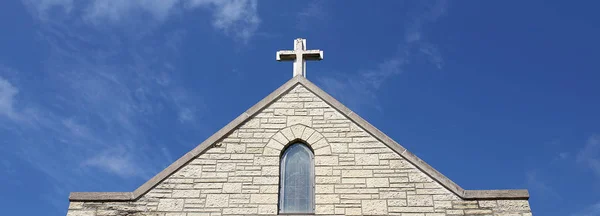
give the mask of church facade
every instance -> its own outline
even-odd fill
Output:
[[[488,215],[501,216],[531,216],[527,190],[465,190],[424,162],[305,78],[303,52],[296,52],[301,58],[295,57],[294,77],[157,175],[132,192],[72,192],[67,216],[105,216],[109,215],[156,216],[273,215],[299,214],[304,215],[389,215],[412,216]],[[297,39],[295,52],[305,50],[305,42]],[[322,59],[321,51],[318,55],[315,60]]]

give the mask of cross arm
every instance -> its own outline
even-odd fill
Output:
[[[323,51],[319,50],[305,50],[303,54],[303,58],[307,60],[323,60]]]
[[[276,60],[279,61],[287,61],[294,60],[296,57],[296,53],[294,51],[290,50],[284,50],[282,51],[278,51],[277,54]]]
[[[298,53],[297,51],[291,50],[282,50],[284,51],[279,51],[275,54],[277,54],[276,59],[278,61],[288,61],[295,60]],[[323,60],[323,51],[319,50],[306,50],[301,52],[302,54],[303,59],[308,60]]]

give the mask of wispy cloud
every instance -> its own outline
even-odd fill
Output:
[[[246,41],[255,34],[261,21],[258,15],[257,10],[257,0],[188,0],[188,5],[193,8],[196,7],[206,7],[213,10],[213,26],[216,28],[245,41]]]
[[[172,8],[155,11],[150,7],[161,7],[168,2],[151,1],[142,7],[140,1],[96,1],[84,2],[40,0],[35,2],[25,1],[35,18],[42,14],[39,20],[41,24],[37,32],[38,40],[47,46],[47,57],[40,66],[41,71],[35,71],[37,79],[27,79],[23,75],[35,72],[0,65],[0,134],[4,137],[0,157],[18,159],[24,164],[28,164],[47,176],[54,188],[42,193],[50,200],[59,200],[69,192],[92,188],[118,179],[129,183],[148,178],[173,161],[173,157],[165,145],[194,145],[185,131],[199,132],[203,127],[193,123],[202,118],[208,110],[203,101],[201,92],[191,93],[183,81],[181,71],[174,63],[186,36],[185,30],[176,30],[163,34],[134,35],[118,34],[85,22],[114,22],[118,20],[128,19],[133,10],[153,16],[156,20],[165,19],[177,10],[181,2],[169,3],[166,7]],[[2,163],[0,168],[14,169],[10,163]],[[172,137],[161,136],[162,133],[171,133]],[[178,131],[164,131],[165,127]],[[132,43],[132,38],[139,39]]]
[[[403,58],[392,58],[381,63],[374,69],[361,71],[358,75],[350,76],[324,77],[320,77],[319,80],[327,90],[331,92],[341,100],[348,104],[352,108],[358,108],[363,105],[369,104],[375,106],[375,108],[380,109],[376,102],[377,99],[376,92],[384,81],[391,76],[398,74],[402,72],[402,67],[405,63]]]
[[[17,119],[19,118],[18,113],[15,112],[14,107],[14,98],[17,93],[18,93],[18,89],[12,85],[9,81],[1,77],[0,78],[0,115],[3,115],[11,119]]]
[[[17,72],[12,69],[0,64],[0,120],[7,120],[17,122],[22,125],[34,126],[35,122],[40,122],[40,113],[36,110],[31,107],[26,106],[17,103],[17,98],[20,91],[18,87],[14,85],[11,81],[3,76],[4,75],[16,74]],[[5,125],[0,124],[0,128],[3,128],[10,131],[15,132],[15,128],[12,128]]]
[[[96,0],[91,2],[89,6],[84,9],[86,17],[93,22],[105,19],[107,19],[112,22],[119,21],[134,13],[139,12],[144,12],[150,14],[152,18],[161,21],[166,19],[177,4],[179,0],[129,0],[125,1],[109,0]]]
[[[82,2],[75,2],[72,0],[22,0],[32,14],[36,17],[45,22],[55,22],[57,18],[58,20],[70,19],[82,19],[88,23],[102,26],[107,23],[113,24],[133,23],[136,27],[141,24],[149,25],[148,17],[158,22],[163,22],[172,15],[187,11],[196,11],[197,8],[203,8],[208,9],[213,16],[212,25],[218,30],[236,39],[246,42],[256,33],[260,24],[261,20],[258,14],[258,2],[255,0],[122,0],[94,0]]]
[[[325,1],[319,0],[313,0],[306,4],[308,5],[296,14],[296,28],[300,30],[304,31],[308,30],[311,26],[314,27],[314,24],[324,22],[326,19],[327,14],[324,8]]]
[[[437,0],[433,1],[425,1],[421,4],[417,4],[415,7],[416,9],[410,12],[413,17],[407,21],[405,25],[405,38],[404,38],[407,43],[411,43],[420,41],[424,41],[423,32],[424,25],[437,20],[447,12],[447,7],[448,2],[445,0]]]
[[[373,68],[360,70],[357,74],[349,75],[340,75],[332,77],[321,77],[317,80],[324,85],[324,88],[346,103],[351,107],[355,109],[365,105],[374,106],[379,109],[377,101],[376,93],[384,82],[388,79],[404,72],[408,66],[415,62],[419,62],[424,61],[438,69],[442,68],[444,63],[443,58],[436,46],[428,42],[423,34],[423,29],[426,24],[433,22],[437,20],[446,13],[447,3],[445,0],[437,0],[435,1],[420,1],[416,8],[410,12],[408,20],[404,24],[405,31],[403,43],[398,44],[398,48],[393,56],[384,60]]]
[[[600,202],[598,202],[596,203],[591,205],[579,212],[570,215],[573,216],[596,216],[600,215]]]
[[[600,135],[593,135],[589,137],[584,147],[577,153],[576,158],[577,163],[581,164],[590,169],[593,174],[600,179]]]
[[[565,160],[569,158],[570,157],[570,153],[568,152],[562,152],[558,154],[558,159],[563,160]]]
[[[6,174],[14,173],[15,171],[13,167],[12,166],[11,162],[5,159],[4,159],[1,161],[2,171]]]
[[[117,145],[116,148],[109,148],[98,154],[81,162],[81,166],[89,166],[99,168],[116,174],[123,177],[132,177],[137,176],[143,174],[138,170],[143,167],[138,165],[133,157],[135,151],[126,150],[123,145]]]
[[[165,99],[172,101],[172,105],[177,109],[178,115],[178,120],[182,123],[190,122],[196,119],[196,116],[198,113],[208,109],[203,103],[194,103],[193,101],[197,100],[197,98],[195,99],[183,89],[179,88],[174,88],[169,94],[161,96]]]
[[[550,198],[554,200],[562,198],[553,187],[550,186],[540,178],[538,172],[533,170],[531,170],[526,173],[526,180],[527,188],[531,188],[530,189],[535,191],[540,194],[544,197]]]
[[[28,8],[33,15],[38,18],[42,20],[47,20],[51,17],[58,15],[56,14],[64,15],[68,15],[72,12],[74,5],[74,0],[21,0]]]
[[[18,157],[28,162],[58,181],[65,181],[63,175],[70,175],[74,173],[65,173],[64,167],[79,164],[84,167],[95,167],[105,171],[125,178],[130,177],[148,177],[149,173],[156,171],[161,165],[151,161],[152,153],[136,154],[147,149],[147,142],[145,128],[151,126],[144,122],[145,116],[161,114],[159,107],[161,103],[154,104],[149,101],[137,100],[135,96],[135,91],[127,88],[128,79],[120,77],[113,81],[108,78],[103,78],[93,71],[82,72],[79,68],[71,68],[79,72],[61,73],[57,71],[48,71],[58,76],[50,76],[45,78],[58,83],[58,85],[47,83],[39,87],[43,91],[53,87],[60,92],[47,103],[33,95],[41,94],[36,90],[21,85],[22,91],[13,91],[12,98],[8,98],[7,109],[3,112],[9,121],[2,122],[4,128],[11,128],[13,137],[9,138],[12,143],[19,143],[10,150]],[[15,100],[18,92],[26,94],[24,98],[29,98],[36,101]],[[153,88],[151,93],[169,90],[162,88]],[[17,88],[2,78],[6,86]],[[87,68],[98,67],[88,63]],[[118,73],[126,73],[126,71],[114,70]],[[31,110],[35,110],[35,115],[30,115]],[[75,165],[72,169],[79,169]],[[140,85],[149,85],[144,83]]]

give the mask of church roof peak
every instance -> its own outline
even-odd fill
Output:
[[[465,200],[482,199],[529,199],[529,194],[527,190],[465,190],[416,156],[408,151],[402,146],[396,142],[362,118],[311,82],[307,80],[304,76],[294,76],[294,77],[222,128],[196,147],[181,157],[169,166],[132,192],[71,192],[69,199],[72,201],[130,201],[138,199],[171,175],[224,138],[236,129],[276,100],[298,85],[301,85],[320,98],[343,115],[384,144],[411,163],[417,168],[455,194]]]

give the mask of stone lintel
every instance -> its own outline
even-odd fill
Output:
[[[403,147],[382,132],[353,112],[334,98],[312,83],[302,76],[295,76],[287,82],[218,131],[192,150],[184,155],[172,164],[138,188],[133,192],[72,192],[69,198],[70,201],[130,201],[135,200],[142,196],[179,169],[183,167],[214,144],[222,139],[263,109],[275,101],[282,95],[292,89],[297,85],[303,86],[362,128],[367,132],[403,157],[417,168],[455,194],[463,199],[529,199],[529,194],[527,190],[465,190]]]

